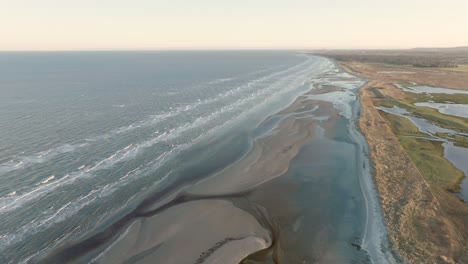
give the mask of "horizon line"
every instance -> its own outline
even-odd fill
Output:
[[[116,48],[102,49],[43,49],[33,50],[35,49],[27,50],[0,50],[0,53],[17,52],[114,52],[118,51],[123,52],[154,52],[177,51],[296,51],[339,50],[400,50],[423,49],[442,49],[459,48],[468,47],[468,46],[440,46],[436,47],[432,46],[422,47],[405,47],[371,48],[158,48],[123,49]]]

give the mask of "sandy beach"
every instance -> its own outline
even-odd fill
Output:
[[[46,0],[42,1],[0,1],[2,22],[0,55],[0,264],[414,264],[468,264],[468,0],[438,1],[331,1],[66,1]]]
[[[252,137],[249,150],[243,157],[216,173],[157,200],[157,203],[131,213],[109,228],[76,244],[66,245],[44,259],[41,263],[57,263],[69,257],[72,251],[76,262],[89,261],[103,263],[264,263],[346,263],[354,261],[365,263],[398,263],[389,248],[369,165],[367,145],[355,125],[360,109],[359,97],[356,91],[363,82],[335,67],[331,71],[323,73],[310,91],[299,97],[288,107],[260,122]]]

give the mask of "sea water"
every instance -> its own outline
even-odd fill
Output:
[[[210,51],[204,52],[176,51],[170,52],[24,52],[0,53],[0,216],[0,262],[15,262],[32,260],[63,243],[76,240],[111,223],[134,208],[149,195],[165,191],[169,192],[177,185],[189,184],[220,169],[242,156],[248,149],[248,138],[258,123],[271,114],[285,107],[301,94],[309,90],[315,77],[332,67],[333,63],[325,59],[282,51]]]

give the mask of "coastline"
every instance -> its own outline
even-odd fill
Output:
[[[356,97],[356,100],[353,106],[353,118],[350,120],[348,129],[358,147],[357,149],[359,160],[358,164],[363,164],[359,166],[361,174],[359,178],[362,191],[366,205],[366,222],[361,247],[369,252],[373,257],[373,263],[401,263],[402,261],[398,252],[391,248],[388,238],[388,232],[379,200],[379,196],[373,175],[373,170],[371,156],[368,142],[364,134],[360,125],[360,121],[362,117],[363,108],[361,95],[361,91],[369,84],[369,80],[365,79],[365,83],[353,91]],[[340,63],[333,60],[339,69],[351,75],[355,76],[354,72],[346,70]]]
[[[395,98],[403,101],[404,93],[393,87],[399,77],[413,82],[417,78],[416,69],[412,69],[414,74],[395,77],[387,77],[409,69],[388,66],[392,71],[386,70],[385,66],[360,64],[351,62],[340,63],[340,65],[349,72],[370,80],[360,91],[362,102],[362,114],[359,122],[359,126],[370,146],[370,154],[373,164],[375,181],[386,224],[389,231],[390,242],[394,250],[400,253],[403,259],[409,263],[457,263],[465,261],[463,241],[463,234],[459,234],[461,225],[456,226],[453,222],[463,225],[463,221],[448,215],[447,210],[447,203],[457,204],[455,195],[447,195],[444,201],[440,201],[440,196],[434,195],[434,186],[428,183],[426,179],[405,149],[400,144],[400,138],[395,135],[387,118],[373,104],[382,98]],[[443,88],[444,81],[431,76],[426,81],[435,81],[429,83]],[[379,79],[372,67],[387,73]],[[460,86],[459,79],[454,79],[452,86]]]
[[[368,143],[363,133],[359,124],[361,117],[362,108],[360,92],[356,91],[357,100],[355,108],[355,117],[350,124],[351,127],[350,132],[352,134],[360,148],[359,155],[362,166],[362,173],[360,180],[363,196],[365,197],[367,213],[365,233],[364,232],[362,247],[371,252],[375,257],[375,263],[400,263],[401,259],[398,253],[392,249],[389,243],[387,227],[384,220],[383,214],[379,200],[378,194],[373,176],[371,156]],[[361,89],[366,86],[367,82],[360,88]]]
[[[361,81],[346,74],[336,63],[334,70],[316,77],[322,81],[309,91],[296,99],[292,104],[262,122],[254,139],[250,151],[239,160],[213,175],[182,189],[179,193],[166,198],[166,202],[131,215],[134,220],[124,222],[76,244],[67,245],[43,259],[41,263],[56,263],[66,258],[69,252],[79,253],[76,260],[109,263],[128,261],[176,263],[216,263],[216,261],[229,259],[234,263],[255,263],[272,260],[276,263],[295,263],[309,259],[329,263],[342,263],[352,259],[365,263],[397,263],[387,245],[386,233],[372,181],[366,142],[356,126],[360,110],[359,92]],[[115,235],[103,241],[103,235],[111,232]],[[338,204],[342,207],[338,210],[333,207]],[[333,81],[341,84],[333,86]]]

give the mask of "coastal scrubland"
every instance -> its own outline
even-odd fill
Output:
[[[468,263],[468,205],[454,194],[460,190],[460,183],[466,176],[444,157],[444,140],[463,147],[468,147],[468,138],[463,134],[468,132],[468,119],[460,117],[443,114],[434,109],[415,105],[416,102],[446,102],[462,104],[468,104],[468,95],[452,94],[443,94],[413,93],[402,91],[401,86],[420,85],[468,90],[468,73],[459,68],[429,67],[418,67],[414,65],[397,65],[384,60],[377,63],[355,59],[349,50],[347,59],[340,61],[340,65],[346,70],[367,79],[368,83],[361,89],[361,97],[363,108],[359,125],[369,144],[371,157],[373,162],[375,180],[392,245],[407,263]],[[395,106],[407,110],[408,115],[425,120],[442,128],[453,130],[460,134],[438,133],[432,135],[443,140],[427,140],[428,136],[405,117],[391,114],[378,110],[381,106],[390,108]],[[442,59],[456,63],[464,60],[463,56],[453,59],[456,55],[447,55]],[[420,52],[421,56],[430,51],[422,49],[410,52]],[[460,49],[446,53],[460,54]],[[462,53],[468,58],[468,53]]]
[[[355,62],[372,63],[382,63],[396,65],[408,65],[418,67],[431,67],[451,69],[451,70],[466,71],[468,62],[468,47],[457,47],[455,48],[429,49],[421,48],[402,50],[362,50],[358,51],[352,50],[323,50],[319,52],[322,55],[341,61]]]

